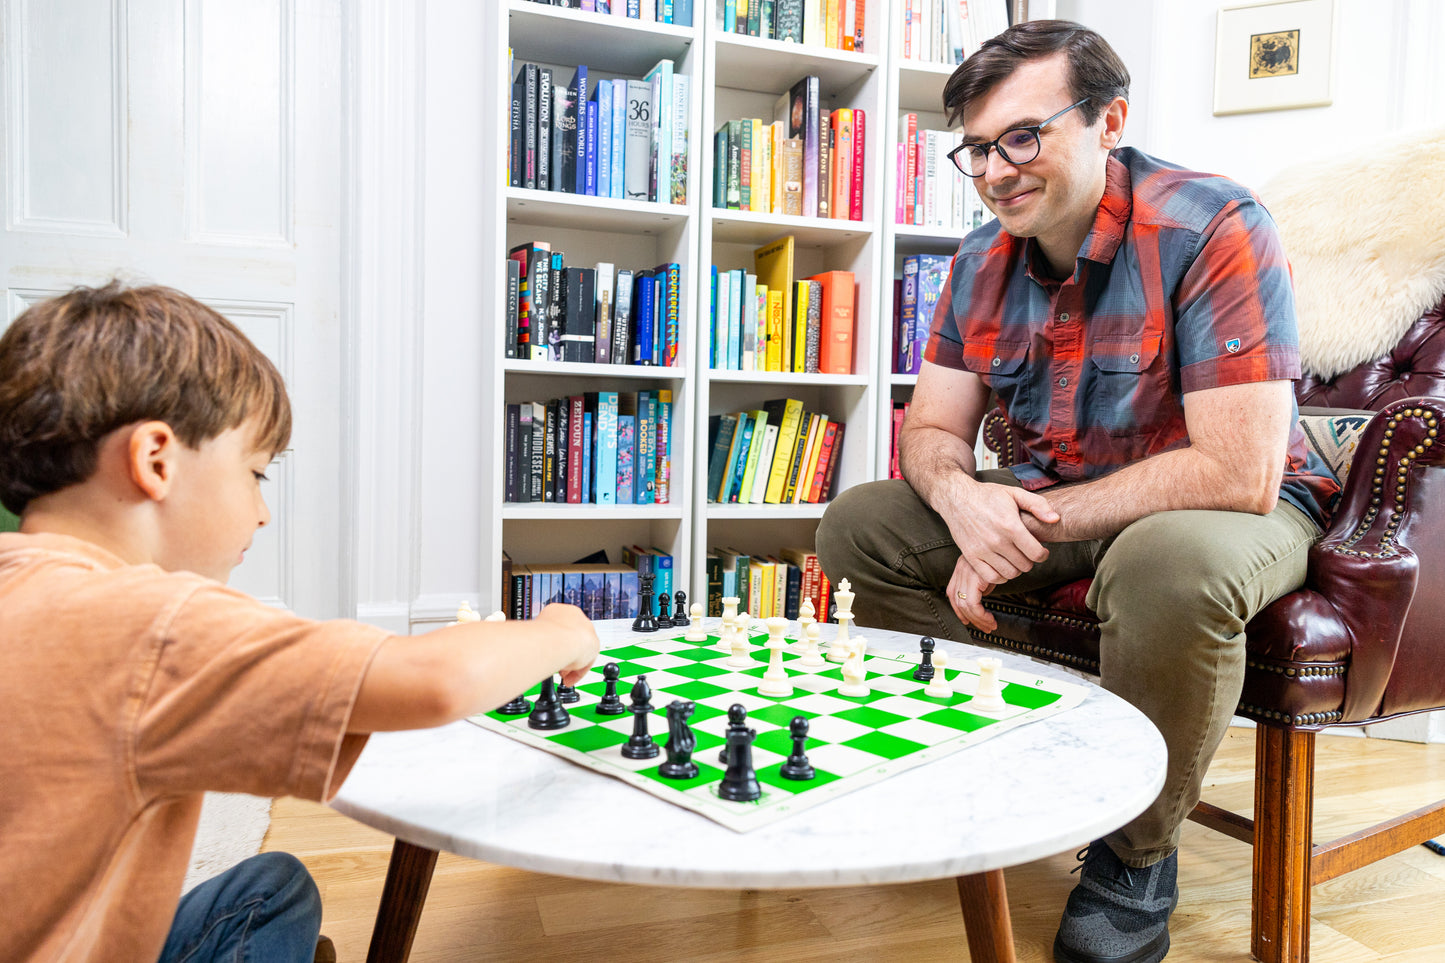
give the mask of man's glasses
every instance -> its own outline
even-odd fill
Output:
[[[1037,158],[1041,150],[1040,131],[1069,111],[1089,102],[1089,98],[1085,98],[1058,112],[1037,125],[1008,129],[992,142],[963,144],[949,152],[948,157],[959,171],[971,178],[981,177],[986,171],[989,150],[996,148],[1000,156],[1011,165],[1020,166],[1031,162]]]

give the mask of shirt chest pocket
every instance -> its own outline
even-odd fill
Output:
[[[1028,402],[1028,342],[996,342],[989,339],[970,338],[965,340],[964,365],[968,370],[978,375],[1003,402],[1007,410],[1018,411]]]
[[[1159,359],[1162,336],[1154,334],[1095,338],[1090,347],[1090,379],[1085,391],[1084,406],[1089,419],[1112,433],[1130,433],[1153,420],[1154,414],[1160,407],[1159,393],[1168,388],[1168,375]]]

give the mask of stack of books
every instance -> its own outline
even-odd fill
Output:
[[[716,0],[717,25],[726,31],[764,39],[802,43],[842,50],[862,52],[865,48],[865,26],[866,0]]]
[[[566,82],[549,67],[524,62],[516,71],[512,89],[508,186],[628,200],[687,204],[688,125],[691,77],[675,72],[672,60],[662,60],[640,79],[595,77],[581,64]]]
[[[714,135],[713,207],[722,209],[855,220],[862,220],[867,120],[864,110],[844,107],[829,111],[821,106],[819,77],[806,76],[778,98],[771,122],[752,117],[724,122]]]
[[[900,116],[896,162],[895,223],[944,228],[966,233],[980,226],[991,217],[978,195],[973,181],[961,173],[947,157],[948,153],[961,142],[961,133],[947,130],[919,130],[917,114],[906,113]]]
[[[507,403],[504,426],[505,449],[504,500],[508,502],[539,502],[608,505],[669,503],[674,432],[672,428],[673,401],[670,389],[633,392],[599,391],[539,402]]]
[[[845,424],[820,413],[805,411],[801,400],[778,399],[765,402],[761,408],[710,416],[709,423],[708,501],[723,504],[795,504],[827,502],[830,497],[841,453]]]
[[[532,0],[538,3],[607,15],[682,26],[692,26],[694,0]]]
[[[757,618],[767,618],[777,615],[790,619],[798,619],[802,600],[812,601],[815,621],[831,621],[829,607],[831,588],[813,549],[785,548],[777,555],[755,556],[730,548],[714,548],[708,552],[705,561],[707,581],[707,616],[721,617],[723,597],[739,598],[739,610]]]
[[[509,563],[504,560],[504,578],[508,586],[507,613],[509,620],[534,618],[546,604],[565,603],[579,606],[590,619],[633,618],[638,612],[639,572],[624,565],[598,563],[560,565]]]
[[[981,43],[1009,27],[1009,0],[903,0],[891,5],[896,28],[900,29],[903,57],[908,60],[931,63],[960,64],[980,48]]]
[[[919,372],[938,300],[944,296],[952,262],[951,256],[920,254],[905,257],[894,303],[894,338],[895,352],[892,369],[894,373],[915,374]]]
[[[681,322],[681,265],[672,261],[652,269],[617,269],[611,262],[599,262],[592,267],[566,266],[564,253],[552,251],[550,242],[534,241],[512,247],[507,263],[504,357],[529,360],[673,366],[677,365]]]

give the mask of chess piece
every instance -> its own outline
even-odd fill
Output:
[[[495,711],[503,715],[521,715],[529,713],[532,708],[532,702],[526,699],[524,694],[520,694],[508,702],[500,707]]]
[[[766,645],[770,652],[769,664],[758,687],[759,694],[774,697],[787,697],[793,694],[794,688],[783,665],[782,656],[787,644],[784,634],[789,620],[779,617],[765,619],[769,636]]]
[[[953,692],[946,675],[946,669],[949,660],[946,650],[939,649],[934,656],[934,662],[936,673],[933,679],[929,681],[923,692],[927,696],[935,698],[951,699]]]
[[[704,615],[702,603],[693,603],[691,607],[691,616],[687,632],[684,637],[685,641],[700,643],[707,641],[707,633],[703,621]]]
[[[487,622],[501,622],[507,620],[504,612],[500,610],[497,610],[485,617],[482,621]]]
[[[819,648],[819,624],[815,621],[810,621],[806,629],[804,653],[799,661],[801,665],[809,667],[819,667],[827,664]]]
[[[696,743],[695,735],[687,722],[694,710],[696,704],[690,701],[674,700],[666,707],[669,735],[666,746],[667,760],[659,766],[659,774],[669,779],[689,779],[697,777],[701,769],[691,759]]]
[[[718,789],[719,798],[737,802],[748,802],[760,799],[762,792],[752,760],[752,745],[757,732],[745,726],[746,710],[739,704],[734,704],[729,709],[728,714],[730,722],[725,736],[726,770]],[[737,725],[732,723],[736,717]]]
[[[658,614],[655,626],[659,629],[671,629],[674,625],[674,621],[669,613],[670,599],[668,594],[664,591],[658,593]]]
[[[746,629],[748,618],[747,612],[742,612],[733,617],[729,642],[731,654],[724,664],[733,668],[749,668],[753,666],[753,661],[748,651],[749,641]]]
[[[603,668],[603,674],[605,682],[605,689],[604,694],[595,708],[596,714],[609,716],[625,714],[627,710],[617,693],[617,684],[620,674],[620,669],[617,663],[609,662]]]
[[[989,712],[1000,712],[1006,707],[1002,696],[1002,687],[999,677],[1001,662],[998,658],[980,657],[977,661],[979,668],[979,677],[975,694],[968,708]]]
[[[554,677],[550,675],[542,681],[541,690],[529,715],[527,723],[529,728],[541,730],[552,730],[564,728],[570,724],[570,715],[558,698]]]
[[[834,594],[836,605],[835,617],[838,624],[838,631],[827,650],[827,657],[830,661],[841,662],[846,659],[849,651],[848,642],[850,626],[853,618],[851,608],[856,594],[851,591],[851,583],[845,578],[840,581]]]
[[[813,779],[816,775],[815,769],[810,763],[804,751],[809,725],[808,720],[799,714],[792,719],[790,725],[790,733],[793,745],[792,753],[781,767],[780,773],[784,778],[800,781]]]
[[[861,635],[849,640],[849,654],[842,667],[842,674],[845,681],[836,691],[839,695],[851,697],[864,697],[870,694],[870,690],[866,683],[866,672],[864,665],[866,641]]]
[[[721,599],[723,608],[722,619],[722,626],[719,639],[720,645],[725,649],[730,647],[732,639],[731,632],[731,627],[737,624],[738,609],[741,599],[731,596]]]
[[[687,597],[685,592],[680,589],[675,594],[675,604],[672,619],[673,627],[688,627],[691,623],[687,613]]]
[[[559,683],[557,687],[557,693],[558,701],[563,704],[577,704],[580,700],[581,696],[573,686],[563,683]]]
[[[653,708],[650,702],[652,691],[646,679],[646,675],[640,675],[631,689],[631,704],[628,710],[633,713],[634,719],[633,733],[621,749],[621,754],[628,759],[646,759],[655,758],[659,753],[659,749],[648,731],[648,718]]]
[[[927,683],[932,680],[934,673],[932,658],[935,647],[935,640],[930,637],[921,637],[920,642],[921,660],[919,665],[912,674],[913,679]]]
[[[459,606],[454,624],[479,621],[480,617],[471,607],[467,600],[463,600]]]
[[[727,713],[728,723],[724,735],[725,739],[728,732],[737,729],[745,731],[749,728],[745,725],[746,715],[746,708],[740,704],[734,703],[729,708]],[[725,766],[728,762],[728,750],[726,742],[719,752],[718,761]]]
[[[652,632],[658,629],[657,621],[652,610],[653,603],[652,588],[654,576],[647,574],[639,575],[640,588],[639,599],[639,612],[632,625],[632,632]]]
[[[806,642],[809,627],[816,624],[815,615],[816,611],[811,599],[805,598],[799,606],[798,622],[799,628],[799,641]]]

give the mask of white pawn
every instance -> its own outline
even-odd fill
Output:
[[[788,680],[788,675],[783,666],[782,656],[787,644],[785,636],[788,620],[780,617],[773,617],[766,620],[768,635],[766,645],[770,652],[769,664],[758,687],[759,694],[777,697],[785,697],[793,694],[793,686]]]
[[[819,667],[827,664],[819,648],[819,624],[815,621],[810,621],[805,632],[804,645],[805,645],[803,654],[799,661],[800,665],[808,667]]]
[[[684,641],[695,642],[706,642],[707,634],[703,624],[703,606],[699,603],[693,603],[690,608],[690,623],[684,637]]]
[[[479,621],[480,617],[471,607],[468,601],[463,600],[460,605],[457,611],[456,619],[454,624]]]
[[[744,612],[734,616],[730,632],[729,642],[731,655],[723,664],[735,668],[749,668],[753,666],[753,661],[748,653],[749,641],[747,629],[748,621],[748,614]]]
[[[980,657],[977,661],[979,668],[979,675],[977,687],[970,708],[990,712],[998,712],[1004,710],[1006,705],[1001,695],[1001,684],[999,679],[1000,659],[991,657]]]
[[[506,616],[500,609],[492,613],[482,620],[486,622],[501,622],[506,620]]]
[[[816,624],[815,615],[816,611],[811,600],[805,598],[800,605],[798,620],[799,630],[798,637],[800,642],[805,642],[808,634],[809,627]]]
[[[866,684],[866,671],[864,667],[864,660],[866,649],[866,640],[861,636],[850,639],[848,657],[842,667],[842,673],[845,683],[836,690],[840,696],[861,697],[869,695],[871,690]]]
[[[928,697],[949,699],[954,694],[948,682],[945,671],[948,664],[948,657],[946,652],[940,648],[934,653],[932,661],[935,668],[935,674],[924,690],[924,694]]]

